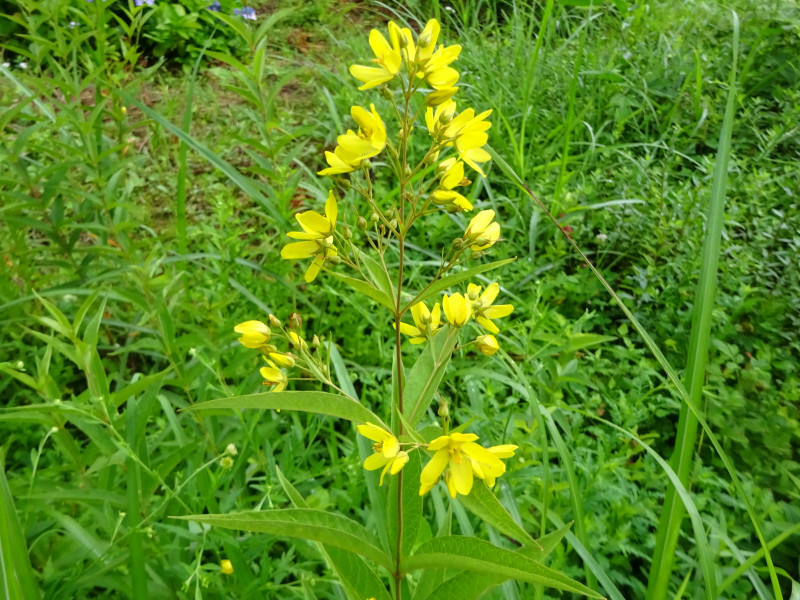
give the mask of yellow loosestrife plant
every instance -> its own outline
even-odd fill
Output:
[[[329,343],[305,338],[300,315],[292,314],[285,325],[272,314],[268,324],[253,319],[235,326],[242,346],[261,352],[266,365],[259,368],[269,392],[208,402],[198,408],[255,408],[315,412],[356,422],[358,434],[372,442],[372,453],[364,457],[363,468],[380,472],[379,486],[371,490],[381,507],[372,516],[381,519],[377,535],[346,515],[312,509],[279,471],[279,480],[294,507],[223,515],[196,515],[188,518],[219,526],[314,540],[350,599],[389,599],[460,598],[457,585],[447,585],[444,568],[468,577],[477,595],[509,578],[599,598],[596,592],[541,563],[555,543],[542,547],[508,514],[491,490],[518,447],[508,442],[485,448],[475,434],[451,425],[448,403],[438,402],[438,423],[428,417],[438,386],[454,351],[460,347],[491,357],[501,349],[496,335],[514,307],[495,303],[501,291],[497,282],[486,286],[468,281],[472,276],[508,264],[509,260],[474,266],[502,237],[494,210],[477,210],[462,234],[441,250],[442,260],[436,274],[420,288],[407,282],[405,269],[408,233],[442,213],[473,213],[473,202],[462,190],[471,183],[466,172],[485,178],[490,109],[479,113],[457,104],[459,72],[452,66],[461,52],[460,45],[439,45],[440,25],[431,19],[418,36],[390,21],[387,34],[373,29],[368,38],[374,57],[349,69],[367,96],[364,105],[351,107],[352,127],[338,137],[334,151],[325,153],[326,166],[318,175],[332,179],[323,214],[312,209],[295,215],[301,231],[291,231],[280,256],[303,263],[306,282],[313,285],[318,276],[334,276],[383,309],[394,328],[394,393],[385,393],[386,403],[371,410],[338,386],[331,377]],[[441,482],[443,491],[514,542],[501,547],[474,537],[441,534],[431,539],[430,528],[420,526],[426,515],[424,497]],[[400,191],[391,198],[377,197],[373,181],[385,177]],[[318,380],[323,386],[321,391],[290,391],[293,379]],[[410,368],[403,352],[405,340],[423,349]],[[440,569],[435,596],[420,572],[428,569]],[[414,152],[414,136],[425,140],[426,152]],[[348,224],[339,219],[340,205],[354,221]],[[458,346],[468,329],[472,339]],[[566,535],[565,527],[551,541]]]

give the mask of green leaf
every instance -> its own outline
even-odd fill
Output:
[[[458,536],[447,537],[435,538],[421,545],[415,554],[401,564],[402,571],[407,572],[421,569],[442,568],[453,568],[500,577],[542,585],[548,587],[581,594],[594,598],[603,597],[582,584],[519,553],[497,547],[485,541],[474,538]]]
[[[279,509],[256,512],[179,516],[174,518],[194,521],[224,528],[270,534],[278,536],[299,538],[318,542],[352,552],[374,561],[388,570],[393,570],[393,563],[388,555],[379,547],[379,543],[368,530],[356,522],[344,516],[315,509]]]
[[[369,255],[363,252],[356,250],[358,255],[358,259],[361,265],[365,267],[372,281],[376,287],[391,299],[395,298],[394,288],[382,264],[377,261]],[[394,312],[394,305],[392,301],[392,309]]]
[[[458,339],[459,329],[450,327],[444,327],[432,339],[425,343],[425,347],[412,368],[408,373],[403,391],[404,407],[403,413],[410,425],[414,428],[424,415],[444,374]]]
[[[412,300],[413,304],[426,300],[432,296],[476,275],[507,265],[516,260],[516,256],[511,258],[505,259],[481,265],[443,277],[431,285]],[[411,302],[403,308],[403,312],[411,307]]]
[[[370,283],[333,271],[327,272],[342,281],[356,291],[379,303],[383,306],[394,312],[394,303],[388,295]]]
[[[507,579],[504,577],[479,573],[461,572],[445,581],[433,590],[420,590],[423,594],[415,595],[414,600],[473,600],[482,596],[486,591],[503,583]],[[514,551],[518,554],[536,560],[542,560],[554,550],[569,530],[571,524],[567,524],[559,529],[543,537],[538,541],[541,546],[526,546]]]
[[[396,553],[396,543],[398,532],[398,506],[398,483],[402,478],[402,495],[403,525],[401,545],[402,556],[410,555],[416,541],[422,517],[422,499],[419,494],[419,480],[421,468],[420,461],[420,452],[411,452],[407,463],[398,476],[390,476],[387,506],[389,537],[392,542],[392,554]]]
[[[498,531],[527,546],[538,546],[534,540],[520,525],[516,523],[508,512],[500,503],[496,496],[483,481],[476,481],[470,494],[466,496],[458,495],[458,501],[471,512]]]
[[[284,391],[282,392],[268,392],[243,396],[216,399],[194,405],[184,410],[254,409],[293,410],[316,413],[344,419],[359,423],[371,422],[384,428],[389,429],[378,416],[356,401],[346,396],[324,392],[310,391]]]
[[[336,572],[349,597],[353,600],[362,600],[366,598],[374,598],[382,600],[392,600],[380,579],[363,559],[353,554],[334,547],[319,544],[320,551]],[[307,502],[291,483],[286,479],[281,470],[277,469],[278,479],[285,492],[294,506],[298,508],[307,508]]]
[[[0,457],[0,568],[3,574],[3,586],[4,598],[12,599],[16,598],[33,599],[41,597],[30,562],[27,548],[22,528],[17,516],[12,495],[6,479],[4,457]]]

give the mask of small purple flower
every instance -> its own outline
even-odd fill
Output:
[[[75,21],[70,21],[69,24],[69,26],[72,30],[80,24]]]
[[[155,4],[155,0],[134,0],[134,2],[135,6],[140,7],[145,5],[149,6],[153,6]]]
[[[254,8],[250,7],[245,7],[240,9],[234,9],[234,14],[239,15],[248,20],[256,20],[257,16]]]
[[[220,12],[221,8],[221,3],[217,0],[212,4],[208,6],[207,5],[207,10],[213,11],[216,12]]]

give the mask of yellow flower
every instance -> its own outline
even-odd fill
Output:
[[[295,365],[295,361],[294,356],[288,353],[284,354],[276,352],[270,352],[269,356],[278,366],[286,368],[290,368]]]
[[[440,31],[440,25],[436,19],[430,19],[426,24],[419,36],[417,40],[418,44],[415,55],[416,61],[420,64],[424,64],[428,62],[434,52]]]
[[[476,320],[486,329],[493,333],[498,333],[499,329],[491,320],[508,316],[513,310],[513,305],[507,304],[494,306],[492,305],[499,292],[499,285],[496,283],[491,283],[481,295],[481,286],[470,283],[468,287],[467,296],[472,302],[472,310]]]
[[[300,232],[289,232],[287,236],[305,241],[290,243],[284,246],[281,252],[281,257],[285,259],[298,259],[315,257],[305,274],[305,281],[310,283],[316,278],[326,258],[337,255],[332,234],[336,225],[338,210],[337,200],[332,191],[330,191],[325,207],[325,217],[312,210],[297,214],[296,218],[304,231]]]
[[[499,239],[500,233],[500,227],[498,223],[493,221],[495,214],[493,210],[485,210],[480,212],[472,218],[465,232],[464,237],[471,243],[470,248],[474,251],[481,251],[493,245]]]
[[[307,342],[303,339],[294,331],[289,332],[290,341],[291,345],[295,348],[299,350],[307,350],[308,346]]]
[[[265,380],[264,385],[275,386],[273,390],[275,392],[280,392],[286,389],[288,382],[286,375],[277,367],[275,363],[270,360],[265,358],[268,366],[260,368],[260,373]]]
[[[449,87],[447,88],[434,90],[433,92],[428,93],[425,97],[425,102],[428,107],[439,106],[445,103],[451,99],[458,89],[457,87]]]
[[[496,339],[493,335],[480,335],[475,339],[479,351],[486,356],[493,356],[499,349],[499,345]]]
[[[410,342],[413,344],[419,344],[425,342],[428,337],[432,337],[441,326],[441,321],[440,316],[441,312],[439,303],[435,304],[430,312],[424,302],[419,302],[410,308],[415,326],[405,323],[400,323],[400,329],[401,333],[412,336]]]
[[[232,563],[229,559],[222,559],[220,563],[220,570],[222,574],[229,575],[233,573],[234,571]]]
[[[399,48],[392,48],[381,33],[374,28],[370,33],[369,43],[376,57],[372,62],[377,63],[378,67],[370,67],[359,65],[352,65],[349,70],[352,75],[364,83],[358,90],[364,90],[372,88],[387,82],[394,78],[399,72],[401,64],[401,59]]]
[[[239,324],[234,327],[234,332],[242,334],[238,341],[247,348],[256,349],[260,348],[268,343],[271,336],[271,332],[268,326],[262,322],[255,320],[251,320]]]
[[[391,43],[393,48],[399,52],[404,60],[409,71],[415,68],[415,64],[416,50],[412,34],[409,28],[401,28],[391,20],[388,24],[388,29]]]
[[[429,106],[426,110],[426,114],[425,118],[427,128],[430,134],[436,139],[440,138],[443,134],[445,129],[453,118],[456,110],[456,102],[449,100],[440,104],[435,110]]]
[[[401,450],[397,438],[389,432],[379,426],[369,423],[357,426],[358,431],[365,437],[375,442],[373,446],[374,454],[368,457],[363,464],[364,468],[371,471],[384,467],[379,480],[381,486],[385,475],[388,471],[393,475],[398,473],[409,460],[408,454]]]
[[[443,309],[448,322],[455,327],[461,327],[466,324],[471,315],[471,303],[463,296],[459,293],[443,296]]]
[[[470,184],[469,180],[464,177],[464,170],[463,163],[453,157],[443,161],[438,165],[438,170],[443,171],[441,177],[439,187],[431,193],[431,198],[434,204],[445,206],[453,212],[462,211],[471,211],[474,207],[463,195],[452,189],[455,187]]]
[[[478,173],[485,177],[484,171],[476,163],[489,161],[492,157],[482,148],[488,140],[488,136],[485,132],[491,127],[491,123],[485,120],[493,111],[488,110],[476,116],[473,109],[468,108],[451,120],[444,132],[444,136],[455,146],[460,158]]]
[[[498,469],[496,463],[486,463],[470,458],[473,474],[477,477],[484,480],[489,487],[494,487],[497,478],[505,472],[505,464],[502,469]],[[498,459],[513,457],[514,453],[518,446],[510,444],[505,444],[488,448],[486,450]]]
[[[386,146],[386,128],[372,103],[369,111],[359,106],[351,106],[351,116],[359,127],[358,133],[351,130],[337,138],[338,146],[333,153],[325,152],[329,168],[319,171],[318,175],[331,175],[354,171],[359,168],[363,161],[375,156],[381,152]]]
[[[481,473],[485,479],[487,471],[495,478],[505,472],[505,466],[498,457],[487,449],[475,443],[479,436],[472,434],[454,433],[449,435],[440,436],[428,444],[428,450],[436,452],[432,458],[421,472],[420,481],[420,495],[427,493],[439,480],[446,468],[445,480],[451,497],[455,498],[457,494],[469,495],[473,484],[473,463],[478,463]]]

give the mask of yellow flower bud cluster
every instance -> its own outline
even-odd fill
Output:
[[[240,334],[239,342],[245,347],[260,350],[267,365],[260,368],[260,372],[264,380],[264,385],[271,386],[273,391],[280,392],[285,390],[289,381],[284,369],[288,370],[299,364],[303,367],[307,366],[307,361],[315,358],[309,354],[309,345],[301,336],[299,332],[300,324],[299,316],[293,314],[289,321],[291,330],[283,330],[281,323],[274,315],[269,315],[269,321],[280,333],[274,333],[266,323],[256,320],[246,321],[235,326],[234,331]],[[280,352],[274,344],[270,343],[276,336],[288,342],[287,352]],[[315,349],[321,347],[316,334],[311,345]]]

